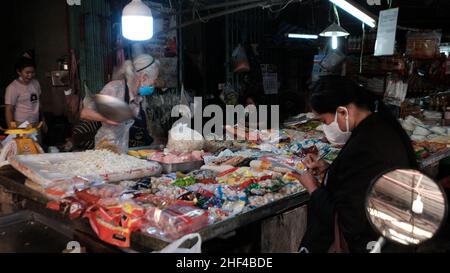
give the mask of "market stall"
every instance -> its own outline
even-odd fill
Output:
[[[11,193],[17,194],[26,200],[25,208],[39,215],[43,215],[58,222],[58,225],[64,226],[75,232],[73,239],[79,240],[95,251],[131,251],[135,249],[146,252],[161,249],[167,245],[165,241],[140,232],[133,233],[131,237],[131,248],[127,249],[117,248],[99,241],[96,235],[91,228],[88,221],[83,219],[71,220],[58,212],[47,209],[46,206],[51,200],[47,197],[25,186],[25,177],[21,177],[15,170],[2,168],[0,177],[1,185]],[[307,202],[308,197],[305,192],[300,192],[247,213],[209,226],[199,231],[203,241],[206,243],[220,236],[228,234],[252,223],[258,223],[265,219],[279,215],[303,205]],[[15,181],[8,177],[16,176]]]
[[[297,209],[302,209],[304,218],[308,195],[299,182],[291,173],[306,171],[301,158],[310,152],[325,155],[331,153],[332,147],[320,140],[322,134],[316,130],[304,131],[277,130],[258,133],[257,142],[248,140],[223,142],[211,141],[204,146],[213,152],[196,151],[186,152],[161,151],[149,148],[131,150],[128,155],[119,155],[106,150],[87,151],[80,153],[47,154],[35,155],[20,155],[10,158],[10,163],[15,169],[8,167],[2,171],[0,182],[3,187],[27,200],[25,208],[56,218],[85,234],[97,237],[104,243],[123,249],[138,249],[144,251],[159,250],[170,242],[190,233],[199,232],[204,243],[219,237],[228,236],[237,230],[256,223],[261,226],[261,232],[269,233],[264,240],[281,232],[297,233],[298,244],[305,226],[305,218],[297,223],[282,230],[264,230],[263,223]],[[274,251],[269,244],[264,251]],[[295,251],[294,245],[284,251]]]

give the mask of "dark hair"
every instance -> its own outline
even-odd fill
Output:
[[[36,67],[35,62],[31,59],[24,57],[20,58],[19,59],[16,63],[15,67],[16,71],[21,71],[27,67],[31,67],[35,68]]]
[[[378,116],[392,127],[399,135],[407,150],[411,166],[417,169],[417,162],[410,138],[384,102],[378,99],[369,91],[361,85],[347,78],[340,76],[324,76],[314,85],[313,92],[310,98],[310,103],[313,110],[319,114],[330,113],[335,114],[338,107],[347,105],[351,103],[355,104],[357,107],[368,110],[372,112],[377,112]]]
[[[364,88],[360,86],[356,83],[342,76],[324,76],[314,85],[312,94],[310,99],[310,103],[313,110],[320,114],[329,113],[334,114],[338,107],[347,105],[353,103],[357,106],[366,110],[375,111],[375,99],[373,95]]]

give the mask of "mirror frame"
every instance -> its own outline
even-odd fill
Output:
[[[369,223],[373,230],[388,241],[399,246],[418,246],[431,240],[435,238],[435,236],[441,232],[447,221],[449,208],[448,200],[444,189],[441,184],[437,182],[421,171],[413,168],[391,168],[383,172],[374,178],[371,182],[365,197],[365,213]],[[385,237],[373,223],[371,220],[370,215],[367,208],[369,207],[369,199],[371,192],[379,178],[387,174],[397,170],[411,170],[416,171],[422,174],[434,182],[443,194],[445,204],[444,213],[443,219],[438,228],[431,238],[425,241],[423,241],[416,245],[412,244],[408,245],[404,245],[387,237]]]

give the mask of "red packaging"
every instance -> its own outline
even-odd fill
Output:
[[[68,215],[71,220],[75,219],[81,216],[84,212],[88,206],[86,203],[81,200],[76,199],[72,197],[67,197],[69,198],[62,199],[62,200],[49,202],[47,205],[47,208],[58,211],[65,215]]]
[[[132,202],[127,202],[117,206],[108,208],[98,207],[100,206],[92,207],[85,215],[89,220],[92,228],[101,240],[116,246],[126,248],[130,247],[130,240],[132,232],[140,229],[142,224],[142,217],[144,214],[144,209]]]
[[[161,196],[157,196],[153,194],[143,194],[145,195],[141,195],[134,199],[136,200],[136,201],[144,203],[148,203],[160,208],[164,208],[170,206],[176,205],[183,206],[195,206],[195,201],[179,200],[171,199],[167,197]]]
[[[76,197],[81,200],[85,202],[89,205],[92,205],[97,204],[97,203],[100,199],[100,197],[98,197],[89,193],[88,190],[84,190],[82,191],[77,191],[75,194]]]

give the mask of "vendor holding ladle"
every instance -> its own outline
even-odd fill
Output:
[[[114,119],[109,116],[102,115],[98,110],[94,101],[90,98],[84,99],[84,106],[80,114],[80,118],[85,120],[98,121],[103,123],[102,127],[109,126],[122,126],[128,121],[134,119],[134,123],[130,129],[130,146],[148,146],[152,144],[153,140],[149,133],[149,122],[145,113],[146,103],[144,96],[149,96],[153,94],[155,90],[155,84],[159,75],[159,62],[152,56],[146,54],[142,54],[131,60],[127,60],[115,74],[115,79],[107,84],[100,93],[100,95],[105,95],[122,100],[128,104],[130,113],[128,116]]]

